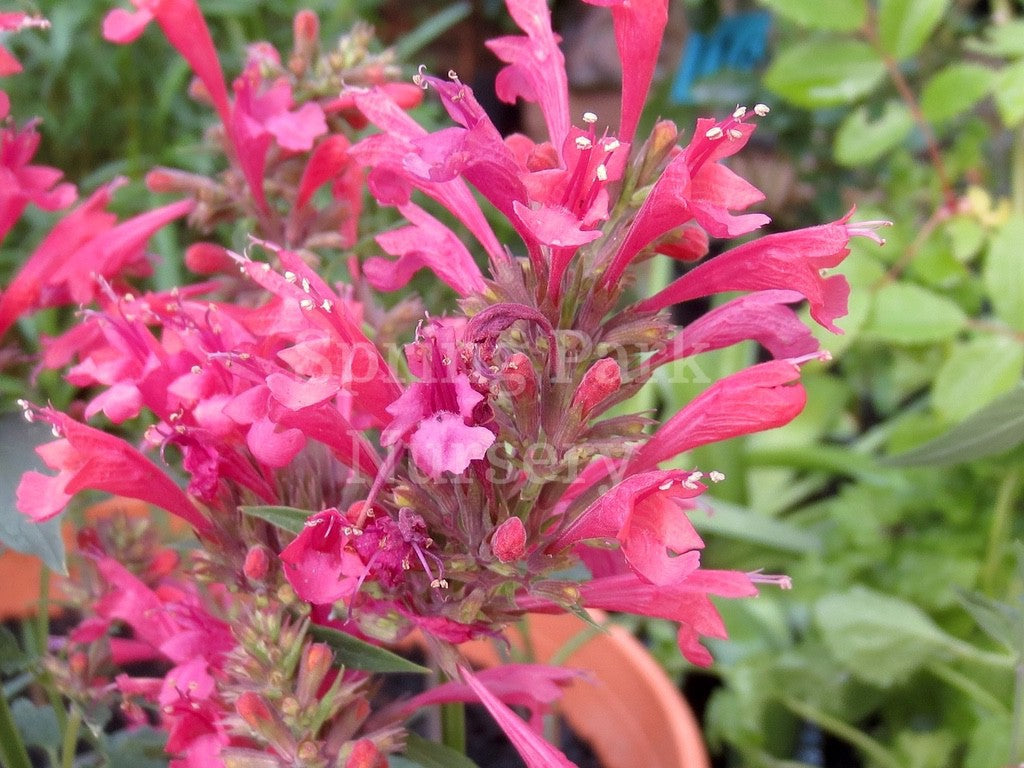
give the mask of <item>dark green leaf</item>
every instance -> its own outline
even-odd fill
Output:
[[[106,761],[104,768],[166,768],[167,758],[164,749],[167,736],[165,732],[148,727],[120,731],[112,735],[103,734],[103,744]]]
[[[951,465],[1001,453],[1024,443],[1024,387],[1019,387],[1001,396],[946,433],[907,452],[883,459],[882,463],[893,466],[938,465]]]
[[[343,666],[366,671],[379,672],[412,673],[427,674],[431,671],[392,652],[343,632],[323,626],[313,625],[310,629],[310,634],[316,639],[329,645],[336,654],[336,661]]]
[[[242,506],[241,510],[244,514],[259,518],[277,527],[295,534],[301,533],[307,519],[311,513],[305,510],[282,506]]]
[[[880,0],[878,11],[878,28],[880,41],[885,50],[900,60],[911,57],[919,51],[940,23],[949,5],[949,0]]]
[[[0,625],[0,671],[5,675],[12,675],[24,669],[29,662],[30,658],[21,647],[13,632],[5,626]]]
[[[464,755],[451,749],[445,745],[427,740],[414,733],[410,732],[407,738],[405,755],[423,768],[478,768],[474,762]]]
[[[1014,127],[1024,120],[1024,60],[1016,62],[1000,71],[998,75],[994,92],[995,100],[1000,116],[1007,127]]]
[[[66,575],[65,548],[61,535],[59,518],[41,523],[34,522],[19,512],[15,507],[16,489],[21,475],[28,470],[47,471],[34,451],[34,447],[54,439],[48,429],[41,424],[30,424],[16,414],[0,415],[0,542],[11,548],[27,554],[36,555],[52,570]]]
[[[846,39],[805,41],[784,49],[764,74],[764,85],[798,106],[809,108],[844,105],[873,91],[885,76],[885,67],[882,61],[868,45],[859,41]]]
[[[930,617],[913,604],[857,585],[847,592],[829,595],[819,600],[814,610],[815,621],[829,650],[856,677],[884,689],[904,680],[948,647],[948,639]]]

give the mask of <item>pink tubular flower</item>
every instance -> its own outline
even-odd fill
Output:
[[[17,490],[17,506],[22,513],[37,521],[46,520],[60,513],[74,494],[85,489],[98,490],[140,500],[162,508],[186,521],[201,533],[212,533],[211,526],[182,491],[158,468],[122,439],[77,422],[59,412],[46,408],[30,412],[52,424],[63,437],[36,449],[48,467],[59,471],[55,477],[32,471],[24,474]]]
[[[58,183],[63,174],[59,170],[45,166],[29,165],[41,140],[33,122],[19,129],[13,125],[0,128],[0,240],[4,237],[30,202],[47,211],[57,210],[71,204],[77,195],[74,185],[67,183]]]
[[[574,764],[559,750],[548,742],[491,692],[481,679],[466,667],[460,667],[459,671],[463,681],[492,715],[523,759],[528,768],[576,768]]]
[[[643,472],[690,449],[713,442],[769,429],[788,423],[802,410],[806,400],[806,392],[799,383],[799,369],[793,360],[775,360],[750,367],[714,383],[710,387],[662,424],[629,461],[627,473]]]
[[[350,597],[355,591],[365,567],[352,546],[351,522],[336,509],[331,508],[309,517],[302,531],[280,554],[286,578],[300,598],[314,604],[329,604]]]
[[[584,0],[591,5],[611,7],[617,48],[622,66],[621,120],[618,135],[622,141],[629,142],[633,139],[653,77],[663,34],[668,18],[668,0]]]
[[[701,474],[675,470],[649,472],[632,476],[613,487],[574,519],[549,546],[549,551],[556,552],[577,543],[592,539],[617,540],[628,565],[650,583],[664,585],[680,581],[699,566],[699,551],[704,545],[683,510],[705,487],[698,482]]]
[[[223,74],[211,36],[196,0],[132,0],[135,12],[115,8],[104,18],[103,33],[107,40],[123,44],[131,42],[139,36],[150,21],[155,19],[171,44],[190,65],[202,83],[225,125],[229,123],[230,107]]]

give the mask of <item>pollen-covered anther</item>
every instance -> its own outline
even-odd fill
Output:
[[[770,112],[770,108],[766,105],[762,103],[759,103],[754,106],[753,110],[757,116],[766,116]]]
[[[446,579],[442,578],[436,578],[431,581],[431,587],[437,589],[448,589],[448,583]]]
[[[261,266],[262,271],[268,274],[271,270],[271,265],[268,263],[263,263]]]
[[[733,111],[732,117],[737,120],[741,120],[745,115],[748,109],[744,106],[738,106],[734,112]]]
[[[299,302],[299,306],[303,309],[308,311],[313,309],[315,305],[311,299],[305,298]]]
[[[698,488],[697,484],[704,476],[704,472],[696,471],[690,474],[681,484],[686,488],[690,490],[694,490]]]
[[[134,302],[135,298],[133,294],[129,292],[130,293],[125,293],[123,298],[125,302],[130,302],[128,303]]]
[[[740,130],[735,128],[731,128],[728,132],[729,139],[737,140],[742,138],[743,134]]]
[[[658,486],[659,490],[663,491],[667,491],[671,488],[673,484],[673,480],[669,480],[664,482]]]
[[[413,75],[412,79],[414,84],[424,90],[428,89],[429,85],[424,75],[425,69],[426,69],[424,65],[420,65],[417,74]]]
[[[333,303],[328,299],[324,299],[321,303],[321,309],[325,312],[330,313],[333,308]]]
[[[606,151],[612,152],[619,148],[621,144],[618,139],[612,137],[608,137],[603,142],[603,146]]]
[[[723,129],[719,126],[714,126],[705,132],[705,138],[712,140],[716,140],[721,138],[724,134]]]
[[[190,370],[193,375],[198,375],[202,373],[202,368],[198,365],[193,365]]]
[[[306,278],[302,278],[301,283],[302,290],[306,293],[310,293],[311,287],[309,280]]]
[[[596,169],[596,178],[602,182],[607,181],[608,175],[607,167],[602,163]]]
[[[597,122],[598,118],[596,114],[592,112],[588,111],[584,112],[582,118],[585,123],[589,124],[593,124]]]
[[[289,270],[284,272],[283,276],[286,281],[290,283],[295,283],[297,280],[297,275],[293,272]]]
[[[721,472],[716,470],[708,473],[708,477],[711,482],[717,483],[721,482],[725,480],[725,475]]]
[[[593,143],[588,137],[584,136],[578,136],[575,140],[575,144],[578,149],[582,151],[590,149],[593,147]]]

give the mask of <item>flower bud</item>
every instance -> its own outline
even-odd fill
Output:
[[[366,738],[358,740],[352,747],[352,751],[344,764],[344,768],[385,768],[387,765],[386,757],[382,754],[374,742]]]
[[[265,546],[259,545],[255,545],[247,552],[243,566],[243,571],[246,577],[252,581],[257,582],[262,582],[265,578],[269,570],[270,560],[270,555]]]
[[[522,399],[535,400],[538,389],[536,374],[531,361],[524,353],[518,352],[510,356],[502,368],[502,378],[505,388],[514,399]]]
[[[597,404],[618,390],[621,385],[621,371],[616,361],[608,356],[599,360],[588,370],[574,395],[573,407],[580,407],[583,417],[587,416]]]
[[[333,661],[333,653],[328,645],[321,643],[313,643],[306,647],[299,665],[296,687],[296,696],[303,705],[307,706],[314,702],[320,689],[332,667]]]
[[[196,274],[207,275],[229,271],[234,264],[226,249],[213,243],[200,242],[187,247],[185,254],[185,263],[188,269]]]
[[[491,537],[491,548],[495,555],[500,561],[505,563],[517,560],[525,553],[526,531],[521,519],[517,517],[510,517],[498,526],[494,531]]]

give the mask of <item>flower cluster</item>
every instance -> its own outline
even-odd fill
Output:
[[[95,589],[66,654],[80,690],[96,686],[97,670],[140,658],[159,659],[168,670],[162,679],[115,676],[112,689],[131,713],[154,708],[180,766],[227,765],[235,754],[265,753],[279,764],[377,766],[402,745],[401,706],[370,717],[366,673],[336,670],[315,632],[330,629],[373,642],[393,642],[418,627],[451,683],[417,702],[477,699],[495,716],[531,768],[571,763],[508,707],[526,702],[536,715],[550,702],[527,693],[569,682],[562,670],[522,668],[476,674],[458,655],[459,642],[493,635],[526,614],[602,608],[676,621],[680,650],[695,665],[713,661],[699,638],[726,636],[711,596],[744,597],[775,577],[701,568],[702,542],[688,516],[718,472],[660,467],[700,445],[782,425],[804,407],[799,366],[823,353],[792,307],[806,301],[812,318],[831,331],[846,309],[847,283],[822,272],[844,259],[851,236],[876,237],[873,225],[848,221],[758,237],[708,259],[710,239],[748,235],[768,223],[764,214],[744,212],[763,196],[722,162],[744,146],[767,107],[739,108],[724,120],[700,120],[684,147],[672,122],[659,122],[644,141],[636,135],[667,16],[667,0],[587,0],[610,8],[624,69],[619,125],[570,114],[564,63],[544,0],[507,0],[508,10],[524,34],[490,41],[505,66],[496,83],[500,98],[538,103],[548,137],[502,136],[459,76],[416,75],[415,84],[394,84],[388,60],[368,54],[364,29],[321,54],[315,15],[296,16],[294,50],[287,62],[267,44],[255,45],[229,91],[196,0],[135,0],[135,11],[113,10],[103,26],[108,39],[128,43],[153,19],[197,75],[195,95],[211,104],[220,121],[209,137],[222,149],[227,168],[214,179],[163,168],[149,173],[150,187],[186,198],[120,223],[104,210],[115,185],[106,186],[64,217],[0,298],[0,333],[21,313],[60,303],[89,305],[72,330],[47,342],[43,365],[62,368],[87,397],[83,417],[116,425],[149,424],[138,444],[49,408],[25,405],[27,417],[51,423],[58,438],[38,451],[54,474],[28,472],[18,488],[18,508],[36,521],[55,517],[81,490],[99,490],[162,507],[192,528],[201,546],[187,567],[161,550],[130,568],[123,563],[132,531],[88,539]],[[713,383],[686,407],[657,424],[630,403],[659,367],[746,340],[758,341],[772,358]],[[162,293],[134,290],[129,278],[145,273],[145,242],[156,229],[182,216],[205,238],[188,248],[184,263],[208,280]],[[29,201],[50,208],[71,202],[51,171],[27,166],[35,142],[7,125],[2,164],[15,185],[0,220],[14,219]],[[429,270],[460,298],[457,313],[429,316],[404,302],[385,310],[380,294],[404,288],[419,269]],[[636,265],[654,257],[697,263],[653,295],[635,295]],[[742,294],[679,329],[664,310],[677,303],[737,290]],[[389,232],[360,232],[364,190],[404,220]],[[425,93],[440,100],[453,125],[429,131],[407,112]],[[252,238],[238,253],[215,239],[221,224],[247,228]],[[329,282],[316,269],[330,261],[347,267],[347,282]],[[353,248],[366,233],[374,235],[374,254]],[[502,240],[489,223],[496,215],[512,234]]]

